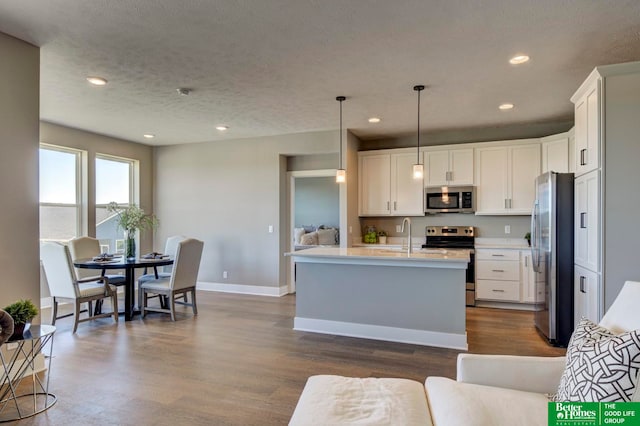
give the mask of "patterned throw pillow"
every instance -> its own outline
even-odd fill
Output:
[[[314,232],[307,233],[303,235],[302,236],[300,242],[301,245],[318,245],[318,233],[314,231]]]
[[[557,394],[550,398],[555,401],[600,402],[614,402],[637,401],[640,396],[638,389],[638,382],[640,367],[640,330],[633,331],[617,335],[583,317],[572,336],[567,349],[565,370],[561,379]]]

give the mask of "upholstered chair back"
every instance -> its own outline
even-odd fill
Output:
[[[100,245],[99,240],[91,237],[84,236],[82,237],[75,238],[67,242],[72,260],[87,258],[91,258],[100,255]],[[97,275],[96,271],[89,269],[74,268],[76,277],[78,280]]]
[[[76,285],[74,285],[75,279],[75,275],[73,270],[70,252],[68,247],[62,244],[55,242],[46,242],[41,245],[40,254],[43,265],[50,290],[51,295],[55,297],[71,298],[74,299],[78,297],[78,290]]]
[[[187,239],[187,237],[183,235],[172,236],[167,238],[165,246],[164,254],[171,256],[175,259],[176,254],[178,247],[179,242],[183,241]],[[169,273],[172,271],[173,265],[167,265],[162,268],[163,272]]]
[[[600,322],[600,325],[608,329],[617,334],[629,331],[640,329],[640,311],[639,307],[640,299],[640,282],[631,281],[627,281],[614,301]]]
[[[171,277],[170,285],[172,289],[177,289],[193,287],[196,285],[199,268],[203,249],[203,242],[195,239],[187,239],[178,243],[178,247]]]

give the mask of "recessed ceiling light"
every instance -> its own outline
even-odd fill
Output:
[[[216,129],[220,131],[225,131],[229,129],[229,127],[224,125],[219,125],[221,126],[216,126]]]
[[[378,123],[382,120],[380,118],[376,117],[372,117],[368,119],[368,122],[371,123]]]
[[[530,57],[526,55],[516,55],[509,60],[509,63],[513,65],[519,65],[528,62],[530,59]]]
[[[149,139],[151,139],[155,137],[155,135],[154,134],[146,133],[148,134],[144,134],[143,137]]]
[[[192,90],[188,88],[178,88],[176,89],[179,94],[183,96],[188,96],[191,92]]]
[[[500,107],[497,107],[501,110],[509,110],[514,108],[514,104],[510,103],[504,103],[498,106]]]
[[[107,84],[107,80],[101,77],[94,76],[90,76],[86,78],[88,82],[89,82],[94,85],[101,86],[105,85]]]

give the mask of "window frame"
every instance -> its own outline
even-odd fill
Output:
[[[135,171],[137,160],[105,154],[96,153],[94,160],[94,171],[97,169],[97,160],[104,160],[129,164],[129,200],[127,204],[118,204],[124,207],[126,207],[136,203],[135,176]],[[94,208],[106,208],[109,204],[99,203],[96,202]],[[97,173],[94,172],[94,179],[97,187]],[[97,194],[93,195],[97,198]]]
[[[75,155],[75,196],[75,204],[63,203],[41,202],[39,199],[39,207],[70,207],[75,206],[76,210],[76,223],[75,238],[83,234],[84,225],[83,202],[83,180],[82,167],[84,151],[77,149],[56,145],[41,142],[39,145],[39,156],[40,154],[40,150],[47,150],[61,152]],[[42,238],[41,230],[39,230],[39,237],[40,241],[53,241],[52,239]],[[40,167],[40,160],[39,162],[39,169]]]

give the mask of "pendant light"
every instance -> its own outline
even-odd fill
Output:
[[[418,117],[417,121],[418,125],[417,140],[417,162],[413,166],[413,179],[422,179],[424,175],[424,170],[423,166],[420,162],[420,92],[425,89],[425,85],[417,85],[412,88],[418,93]]]
[[[346,170],[342,166],[342,141],[343,137],[342,124],[342,102],[346,100],[346,96],[339,96],[335,99],[340,102],[340,141],[339,164],[339,168],[336,173],[336,183],[342,183],[346,182]]]

